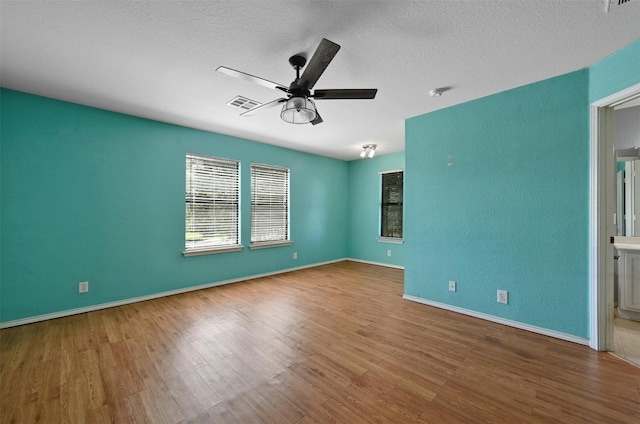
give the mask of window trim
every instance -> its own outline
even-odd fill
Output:
[[[218,248],[212,248],[193,250],[186,250],[182,252],[185,257],[197,256],[222,253],[242,251],[245,246],[239,245],[230,246],[226,246]]]
[[[293,244],[293,241],[289,240],[284,241],[263,242],[259,242],[253,243],[249,245],[250,250],[254,250],[275,247],[288,246]]]
[[[241,164],[239,160],[218,157],[195,153],[186,152],[185,157],[185,167],[186,169],[189,158],[193,158],[213,161],[217,161],[229,164],[235,164],[237,173],[236,177],[237,191],[237,196],[236,235],[237,233],[236,242],[232,244],[216,245],[206,245],[199,248],[187,248],[187,240],[186,236],[187,230],[187,212],[186,205],[188,201],[185,190],[185,221],[184,226],[185,234],[182,255],[187,257],[223,253],[241,251],[244,247],[240,244],[241,238]],[[185,189],[186,189],[189,181],[185,180]],[[185,179],[190,177],[185,173]]]
[[[404,238],[387,237],[383,237],[381,236],[377,238],[377,241],[383,243],[402,244],[404,244]]]

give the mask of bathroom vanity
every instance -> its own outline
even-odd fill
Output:
[[[618,312],[621,317],[633,320],[640,321],[640,237],[614,237],[614,247],[619,251],[618,270]]]

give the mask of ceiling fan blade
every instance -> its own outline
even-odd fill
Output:
[[[317,111],[316,109],[316,118],[312,121],[311,122],[312,125],[316,125],[322,123],[323,121],[323,120]]]
[[[275,107],[284,102],[288,99],[284,98],[280,98],[270,102],[257,106],[240,114],[240,116],[248,117],[253,115],[257,112]]]
[[[326,90],[315,90],[312,96],[315,100],[322,99],[374,99],[377,93],[377,89],[330,89]]]
[[[301,77],[296,83],[297,86],[306,89],[311,89],[315,84],[334,57],[340,48],[340,45],[323,38],[306,67]]]
[[[251,75],[246,73],[222,66],[221,66],[216,69],[216,71],[227,75],[233,77],[241,79],[245,81],[254,83],[270,89],[277,89],[288,93],[288,87],[262,78]]]

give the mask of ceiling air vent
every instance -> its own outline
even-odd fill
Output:
[[[237,96],[225,104],[233,107],[242,109],[249,110],[261,105],[261,103],[241,96]]]
[[[616,8],[630,2],[632,0],[605,0],[605,4],[606,10],[604,10],[608,13],[612,8]]]

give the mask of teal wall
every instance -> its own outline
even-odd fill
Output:
[[[589,101],[592,102],[596,101],[634,85],[640,83],[640,39],[598,62],[589,68]]]
[[[406,120],[406,168],[404,152],[379,156],[371,160],[343,162],[222,135],[184,128],[2,89],[0,145],[0,322],[8,321],[349,257],[354,259],[406,267],[406,294],[588,338],[588,104],[640,82],[640,39],[587,69]],[[184,154],[190,152],[241,160],[242,196],[241,216],[243,252],[184,258]],[[291,222],[292,246],[250,251],[249,165],[253,160],[291,168]],[[405,167],[405,245],[378,243],[379,171]],[[496,289],[510,290],[510,305],[495,303]],[[78,295],[78,281],[90,281],[90,293]],[[447,292],[447,281],[458,280],[458,293]],[[453,154],[453,167],[447,167],[447,155]]]
[[[588,73],[586,69],[406,120],[405,226],[406,230],[405,294],[585,338],[589,336],[588,269],[589,132]],[[496,303],[496,289],[509,290],[509,305]],[[448,292],[448,280],[458,281],[458,292]],[[453,166],[448,166],[448,154],[453,155]]]
[[[231,137],[175,126],[3,89],[1,93],[1,154],[1,299],[0,322],[8,321],[188,287],[344,258],[347,254],[348,163]],[[241,252],[183,258],[185,206],[185,156],[188,152],[241,160],[241,239],[245,249]],[[291,246],[250,251],[250,165],[253,161],[289,167],[291,171]],[[90,281],[90,293],[77,294],[79,281]],[[298,260],[292,260],[293,252],[298,252]]]
[[[404,245],[377,241],[380,229],[380,203],[381,181],[380,172],[405,168],[405,156],[403,151],[391,154],[376,156],[372,159],[362,159],[349,162],[349,234],[348,243],[349,257],[353,259],[390,265],[398,267],[404,267]],[[387,257],[387,250],[391,250],[391,257]]]

